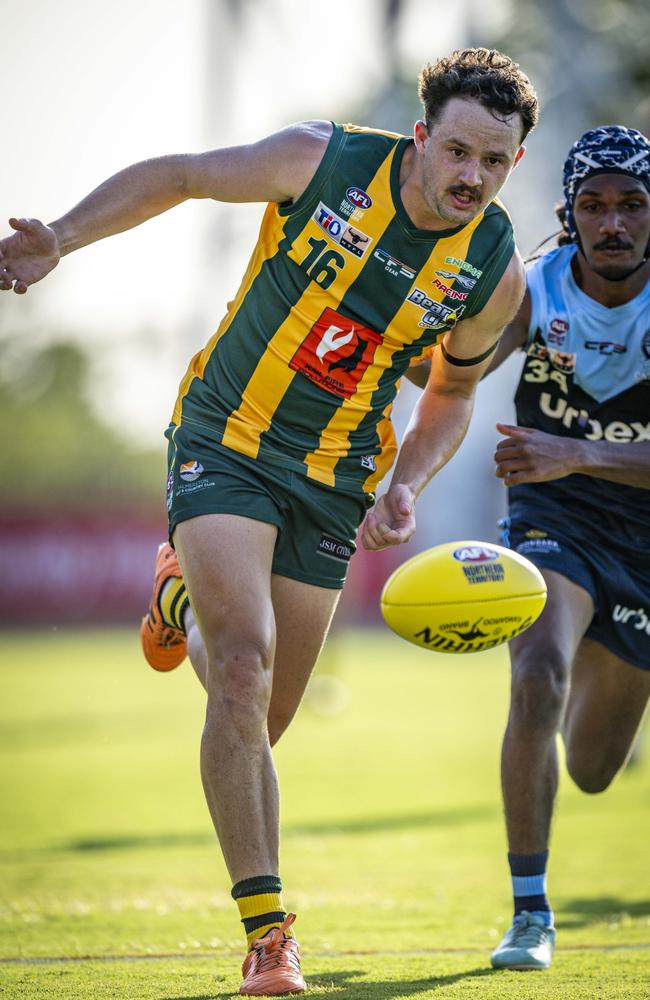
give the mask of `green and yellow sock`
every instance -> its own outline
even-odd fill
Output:
[[[286,911],[281,900],[282,885],[280,877],[275,875],[255,877],[240,881],[233,886],[231,895],[237,903],[246,934],[249,950],[255,939],[262,937],[270,930],[281,925],[286,917]],[[293,931],[289,928],[285,933],[287,937],[294,937]]]
[[[159,609],[164,622],[167,625],[185,632],[184,621],[184,616],[189,604],[189,600],[183,579],[178,577],[171,577],[165,584],[161,592],[159,600]]]

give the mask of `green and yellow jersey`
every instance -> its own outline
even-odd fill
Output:
[[[373,491],[392,464],[397,449],[390,414],[398,381],[408,367],[460,320],[479,313],[500,280],[515,248],[512,226],[505,208],[496,200],[468,225],[435,232],[414,228],[400,199],[400,166],[411,139],[400,135],[346,125],[336,126],[323,158],[305,193],[293,204],[267,206],[257,243],[238,292],[212,339],[192,360],[180,388],[171,423],[197,425],[225,447],[261,461],[279,463],[325,485],[348,492]]]

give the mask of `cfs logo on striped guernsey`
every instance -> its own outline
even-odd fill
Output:
[[[399,277],[403,277],[411,281],[416,277],[416,271],[408,265],[401,262],[379,246],[374,252],[373,256],[384,264],[384,270],[390,274]]]
[[[352,226],[346,221],[340,218],[330,209],[324,203],[320,202],[312,217],[320,227],[326,233],[345,250],[358,257],[363,257],[372,241],[371,237]]]

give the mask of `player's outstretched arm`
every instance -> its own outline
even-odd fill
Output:
[[[444,339],[446,355],[440,349],[434,350],[429,380],[415,407],[400,449],[390,487],[367,514],[361,533],[361,542],[365,548],[374,550],[408,541],[415,529],[414,507],[416,499],[433,476],[448,462],[463,441],[471,416],[476,386],[490,363],[490,349],[497,341],[501,332],[517,312],[525,290],[524,268],[519,255],[515,253],[503,277],[483,310],[477,316],[458,324]],[[484,360],[476,362],[476,358],[487,354]]]
[[[171,155],[136,163],[107,179],[70,211],[47,226],[35,219],[9,220],[14,233],[0,241],[0,290],[12,290],[21,294],[51,271],[62,256],[99,240],[134,227],[188,199],[205,198],[229,202],[285,202],[295,200],[307,186],[319,164],[331,135],[332,127],[329,122],[306,122],[286,128],[255,143],[198,154]]]

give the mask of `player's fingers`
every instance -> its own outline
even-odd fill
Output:
[[[361,543],[364,549],[371,551],[376,551],[386,547],[386,543],[380,538],[376,536],[364,526],[361,536]]]
[[[530,465],[519,456],[506,460],[498,462],[495,470],[497,477],[502,478],[518,472],[526,472],[530,471]]]
[[[504,485],[508,487],[523,483],[533,482],[536,481],[530,470],[520,470],[518,471],[512,471],[503,477]]]
[[[28,286],[25,282],[21,281],[16,281],[14,285],[14,292],[17,294],[24,294],[28,291]]]
[[[38,222],[38,220],[26,218],[18,218],[12,217],[8,220],[10,225],[15,231],[26,232],[35,229]]]
[[[364,525],[364,537],[370,542],[373,549],[380,549],[397,543],[401,540],[399,531],[391,527],[388,523],[374,519],[366,521]]]
[[[520,446],[513,443],[504,442],[504,444],[496,449],[494,455],[494,461],[498,464],[505,461],[521,458],[523,456],[523,452]]]
[[[508,435],[526,435],[530,430],[530,428],[498,422],[494,425],[499,432]]]

